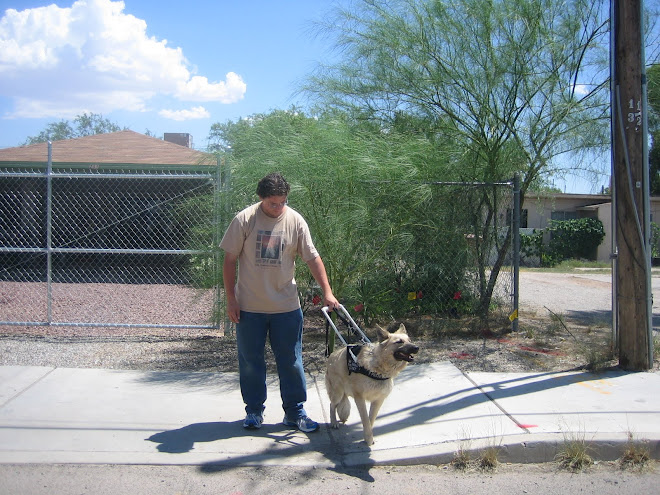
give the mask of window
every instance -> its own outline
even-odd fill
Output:
[[[553,211],[551,214],[551,219],[553,220],[562,221],[569,220],[578,219],[578,212],[576,211]]]

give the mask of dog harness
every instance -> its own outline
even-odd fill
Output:
[[[357,356],[361,351],[363,346],[358,344],[354,345],[348,345],[346,354],[347,358],[347,364],[349,375],[352,373],[359,373],[376,380],[386,380],[390,378],[373,372],[362,366],[358,364],[357,360]]]

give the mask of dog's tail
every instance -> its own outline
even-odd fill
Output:
[[[345,423],[349,417],[351,408],[350,402],[347,395],[344,395],[340,402],[338,403],[337,407],[337,411],[338,417],[340,422]]]

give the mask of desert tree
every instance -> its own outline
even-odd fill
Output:
[[[337,10],[322,29],[335,42],[339,52],[338,61],[319,68],[306,85],[307,93],[325,105],[343,109],[360,118],[377,122],[387,130],[401,112],[431,123],[432,130],[455,143],[454,150],[446,150],[455,168],[442,170],[465,181],[493,182],[507,179],[520,172],[522,199],[529,186],[561,170],[562,157],[602,149],[609,144],[608,39],[609,22],[604,2],[587,0],[393,0],[386,2],[359,0],[349,8]],[[486,315],[497,277],[505,259],[511,233],[508,228],[506,236],[498,246],[497,258],[491,271],[486,269],[490,249],[483,249],[479,261],[481,310]],[[498,203],[485,187],[481,197],[473,202],[475,225],[473,235],[476,240],[498,217]],[[579,161],[568,162],[571,169],[579,168]]]
[[[291,184],[290,204],[307,218],[316,245],[323,257],[334,292],[346,303],[361,303],[365,317],[392,315],[395,290],[404,291],[397,284],[398,258],[389,253],[411,251],[425,240],[424,228],[430,228],[433,221],[425,213],[434,198],[433,188],[428,183],[428,164],[433,163],[437,169],[441,167],[438,150],[443,149],[437,137],[432,140],[426,135],[392,129],[384,133],[380,127],[357,121],[340,112],[332,111],[309,115],[295,108],[285,111],[280,110],[214,126],[209,141],[218,148],[231,169],[231,187],[223,194],[226,222],[241,208],[257,200],[254,191],[258,180],[269,171],[281,171]],[[301,273],[296,277],[302,289],[311,278],[305,271],[305,264],[300,264]],[[406,129],[412,128],[415,121],[408,119],[397,124]],[[454,259],[446,262],[456,267],[458,261]]]

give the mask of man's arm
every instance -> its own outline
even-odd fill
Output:
[[[237,256],[227,252],[225,252],[223,267],[223,280],[227,304],[227,314],[230,320],[234,323],[238,323],[240,316],[240,308],[235,295],[235,288],[237,268],[236,268]]]
[[[333,294],[328,279],[324,264],[320,256],[318,256],[307,262],[307,263],[314,278],[319,285],[323,293],[324,305],[329,307],[330,311],[340,304]]]

